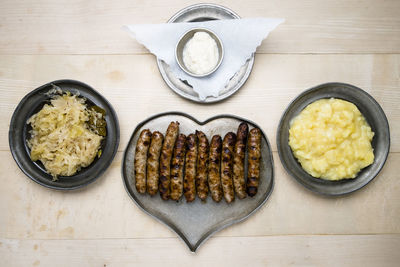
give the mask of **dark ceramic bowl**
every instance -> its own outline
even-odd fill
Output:
[[[20,168],[29,178],[43,186],[54,189],[62,189],[66,190],[80,188],[96,180],[108,167],[111,163],[117,151],[119,140],[119,126],[117,116],[110,103],[102,96],[91,87],[81,82],[72,80],[58,80],[53,82],[46,84],[32,91],[22,99],[15,110],[11,119],[9,133],[9,143],[11,152],[16,162]],[[68,91],[74,94],[78,94],[85,99],[88,106],[95,105],[101,107],[106,111],[107,134],[101,143],[102,155],[94,160],[91,165],[82,169],[73,176],[59,176],[57,181],[53,181],[51,175],[47,173],[44,167],[40,161],[33,162],[30,157],[30,151],[26,142],[30,137],[29,133],[31,126],[27,124],[27,120],[41,109],[45,103],[49,103],[50,97],[48,93],[54,86],[58,87],[64,92]]]
[[[303,92],[295,99],[290,104],[285,111],[280,121],[277,133],[277,142],[278,152],[282,163],[287,172],[301,184],[312,191],[323,195],[334,196],[347,194],[355,191],[363,187],[376,177],[384,165],[388,155],[390,146],[390,135],[388,122],[383,110],[373,97],[361,89],[349,84],[339,83],[327,83],[312,88]],[[304,171],[300,164],[294,156],[290,147],[288,144],[289,136],[290,121],[300,113],[306,106],[315,101],[324,98],[336,98],[346,100],[355,104],[366,119],[372,130],[375,134],[372,143],[375,158],[373,164],[361,170],[358,174],[356,178],[337,181],[331,181],[315,178]]]

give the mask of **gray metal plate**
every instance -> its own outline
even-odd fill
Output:
[[[312,191],[321,194],[329,196],[336,196],[351,193],[363,187],[376,177],[384,165],[388,155],[390,146],[390,135],[388,121],[382,109],[376,101],[367,93],[359,88],[348,84],[340,83],[327,83],[312,88],[300,94],[288,107],[284,113],[278,126],[277,139],[277,144],[279,155],[283,165],[289,174],[297,180],[301,184]],[[373,164],[361,170],[355,179],[347,179],[336,181],[331,181],[314,178],[305,171],[293,155],[290,146],[288,145],[290,121],[302,111],[306,106],[315,101],[323,98],[336,98],[346,100],[355,104],[366,119],[372,130],[375,134],[372,142],[375,158]]]
[[[177,112],[168,112],[151,117],[138,125],[132,135],[124,154],[122,169],[123,180],[128,193],[137,205],[149,214],[167,225],[179,235],[193,252],[211,235],[220,230],[228,226],[243,220],[248,217],[264,204],[273,190],[274,178],[274,173],[273,160],[270,146],[267,138],[263,132],[262,145],[262,157],[259,190],[256,196],[252,198],[248,197],[242,200],[237,198],[233,203],[228,204],[223,200],[219,203],[215,203],[209,195],[205,203],[198,198],[193,203],[186,203],[183,197],[179,202],[171,201],[163,201],[158,194],[152,197],[147,194],[142,195],[137,192],[135,187],[134,166],[134,158],[136,143],[140,132],[144,129],[157,130],[165,134],[166,129],[171,121],[178,121],[180,124],[180,132],[187,135],[194,132],[199,129],[205,133],[210,141],[213,134],[220,134],[222,139],[227,132],[231,131],[236,132],[239,125],[243,121],[248,123],[250,129],[254,127],[261,128],[252,122],[245,119],[230,115],[222,115],[211,118],[203,122],[199,122],[194,118],[186,114]],[[247,165],[245,171],[247,174]]]
[[[16,162],[22,171],[31,179],[41,185],[52,189],[65,190],[70,190],[83,187],[93,182],[102,175],[111,163],[117,151],[120,137],[118,118],[111,104],[101,95],[88,85],[78,81],[65,79],[54,81],[43,85],[27,94],[20,102],[15,110],[11,119],[9,131],[9,143],[11,152]],[[59,176],[57,181],[53,181],[52,177],[46,170],[40,161],[32,161],[30,157],[30,150],[27,145],[26,140],[30,138],[30,134],[31,126],[26,123],[29,118],[40,110],[44,104],[48,104],[50,99],[49,91],[53,89],[55,85],[64,92],[70,92],[86,99],[86,104],[98,106],[106,110],[107,135],[103,140],[101,145],[102,153],[101,157],[96,159],[87,167],[83,168],[75,174],[71,176]]]
[[[209,97],[202,101],[199,98],[197,94],[188,83],[177,78],[175,76],[170,70],[168,65],[163,61],[157,58],[157,62],[159,70],[164,80],[171,89],[179,95],[190,100],[201,103],[209,103],[218,102],[230,96],[240,89],[247,80],[251,72],[254,62],[254,53],[251,58],[241,68],[228,82],[224,89],[223,88],[218,97]],[[225,7],[213,4],[197,4],[185,8],[180,11],[171,18],[167,23],[196,22],[206,21],[208,20],[231,19],[239,19],[240,17],[232,11]]]

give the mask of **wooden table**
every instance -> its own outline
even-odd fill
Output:
[[[287,19],[258,47],[253,73],[241,90],[224,102],[211,105],[200,105],[185,100],[171,91],[160,77],[154,56],[120,29],[123,24],[164,22],[180,9],[196,2],[179,0],[163,1],[89,1],[1,0],[0,5],[0,256],[0,266],[237,266],[400,266],[400,175],[397,169],[400,161],[400,0],[377,1],[367,0],[304,1],[286,0],[215,1],[229,7],[243,17],[281,17]],[[270,199],[258,212],[245,221],[219,232],[211,238],[194,255],[171,230],[145,214],[131,200],[125,191],[120,172],[122,153],[133,130],[140,121],[154,114],[173,110],[186,112],[201,120],[218,114],[229,113],[245,117],[261,125],[272,145],[276,172],[276,186]],[[385,167],[376,179],[363,189],[345,197],[325,198],[307,191],[285,172],[276,151],[276,130],[281,114],[292,99],[305,89],[330,81],[348,82],[364,89],[379,102],[389,119],[391,131],[391,151]],[[70,192],[49,190],[28,179],[15,164],[8,147],[8,129],[12,113],[23,96],[44,83],[63,78],[77,79],[91,85],[110,101],[118,114],[121,128],[121,142],[115,159],[105,174],[93,184],[83,189]]]

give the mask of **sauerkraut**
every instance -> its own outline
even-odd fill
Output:
[[[31,137],[27,142],[28,146],[31,150],[30,155],[33,161],[40,160],[48,172],[52,175],[54,180],[59,176],[72,176],[83,167],[90,165],[99,153],[102,137],[88,124],[89,120],[102,118],[103,114],[87,107],[84,99],[70,93],[56,96],[37,113],[26,122],[32,126],[30,133]]]

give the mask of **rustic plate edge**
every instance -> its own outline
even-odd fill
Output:
[[[113,107],[109,101],[101,94],[91,86],[83,82],[77,80],[69,79],[59,79],[47,83],[40,86],[31,91],[22,98],[17,105],[11,117],[8,138],[11,155],[19,168],[27,177],[36,183],[46,188],[59,191],[71,191],[83,188],[91,184],[100,178],[106,171],[110,166],[116,155],[117,154],[120,141],[120,130],[118,118],[116,113]],[[115,125],[116,137],[113,153],[108,164],[96,177],[89,181],[85,183],[70,187],[60,187],[44,183],[41,181],[32,177],[32,175],[25,170],[21,164],[17,154],[12,148],[12,144],[15,142],[12,137],[13,131],[11,130],[11,126],[18,112],[22,107],[21,103],[23,103],[33,95],[44,88],[56,83],[68,83],[77,84],[82,86],[88,88],[100,97],[108,106],[111,111]]]
[[[223,229],[240,222],[244,221],[265,205],[265,204],[270,197],[274,189],[275,183],[275,173],[273,156],[271,146],[267,137],[267,136],[259,125],[250,120],[235,115],[227,114],[222,114],[211,117],[201,122],[187,113],[175,111],[170,111],[156,114],[139,123],[135,128],[127,144],[123,155],[121,169],[121,174],[125,190],[136,205],[143,211],[175,232],[184,242],[187,245],[191,252],[195,253],[200,246],[213,235]],[[268,153],[271,160],[271,183],[270,188],[265,198],[257,207],[244,217],[229,222],[225,224],[220,225],[204,234],[197,243],[192,245],[181,231],[172,224],[161,219],[147,211],[136,199],[130,188],[128,188],[128,182],[126,172],[125,174],[126,158],[128,149],[133,139],[135,134],[143,125],[152,120],[167,115],[180,115],[188,118],[200,125],[204,125],[213,120],[221,118],[231,118],[248,122],[259,128],[264,136],[268,146]]]
[[[188,94],[182,91],[175,87],[175,86],[167,76],[165,68],[162,65],[163,61],[156,57],[156,60],[159,71],[164,81],[173,92],[182,97],[193,102],[201,104],[211,104],[223,101],[225,100],[237,92],[247,81],[252,71],[254,65],[255,57],[255,53],[252,53],[252,55],[245,63],[242,67],[247,64],[248,65],[244,74],[244,75],[240,81],[234,88],[222,97],[220,96],[212,98],[208,97],[203,101],[196,97]],[[228,13],[231,14],[233,19],[240,19],[240,16],[235,12],[229,8],[222,5],[209,3],[198,3],[186,7],[180,10],[171,17],[166,23],[174,23],[174,21],[184,13],[196,8],[202,7],[206,7],[217,8],[222,9]]]
[[[351,84],[340,82],[327,82],[312,87],[303,91],[294,98],[293,98],[285,109],[281,117],[278,125],[276,137],[276,141],[279,158],[286,172],[299,184],[305,188],[309,191],[320,196],[328,198],[336,198],[343,197],[360,190],[366,186],[370,183],[377,177],[384,167],[390,152],[391,139],[390,136],[390,128],[388,120],[386,115],[384,111],[375,98],[371,96],[368,92],[358,87]],[[286,164],[286,161],[283,159],[282,150],[280,143],[280,134],[282,130],[283,120],[289,111],[289,108],[294,104],[296,100],[311,92],[315,91],[327,86],[334,86],[332,85],[346,86],[358,91],[364,94],[377,106],[384,117],[388,132],[388,143],[387,148],[384,159],[375,175],[364,184],[360,187],[346,192],[338,193],[334,193],[330,194],[325,192],[321,192],[313,189],[307,184],[300,181],[289,168]]]

